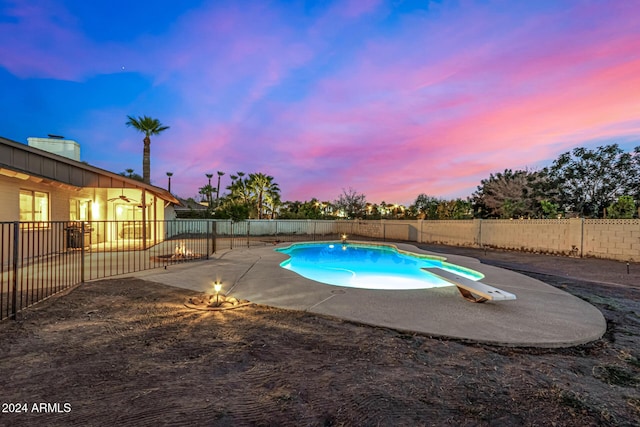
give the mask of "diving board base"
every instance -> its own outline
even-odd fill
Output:
[[[427,268],[426,270],[446,281],[451,283],[456,286],[463,298],[471,302],[478,303],[482,303],[488,301],[495,301],[516,300],[516,295],[502,290],[478,281],[475,281],[451,272],[438,268]]]

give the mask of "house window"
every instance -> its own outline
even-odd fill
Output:
[[[50,220],[49,215],[49,195],[46,193],[35,191],[20,189],[20,221],[25,221],[45,222]]]
[[[70,199],[70,220],[75,221],[81,220],[82,221],[88,221],[89,217],[89,201],[84,200],[84,201],[79,200],[75,199]]]

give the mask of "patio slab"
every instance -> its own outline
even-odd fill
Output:
[[[449,262],[477,270],[485,275],[483,282],[517,295],[517,300],[476,304],[463,300],[455,286],[428,289],[391,291],[350,288],[328,285],[309,280],[278,265],[289,257],[273,249],[290,245],[283,244],[261,248],[236,249],[215,254],[210,260],[169,266],[165,269],[140,272],[133,275],[147,280],[202,292],[213,293],[212,283],[217,279],[223,282],[222,293],[261,304],[287,309],[306,311],[372,325],[425,334],[500,345],[534,347],[569,347],[599,339],[606,332],[606,322],[601,312],[589,303],[547,284],[515,272],[482,264],[477,259],[455,255],[445,255]],[[397,243],[398,248],[412,252],[441,256],[444,254],[425,251],[412,245]]]

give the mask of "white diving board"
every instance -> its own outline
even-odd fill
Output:
[[[460,275],[438,268],[426,268],[427,271],[456,286],[463,297],[472,302],[481,303],[487,301],[495,301],[516,300],[516,295],[499,289],[481,282],[472,280]]]

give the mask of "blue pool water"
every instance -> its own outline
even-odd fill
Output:
[[[458,274],[473,280],[479,280],[484,276],[476,271],[445,262],[442,258],[399,251],[394,247],[387,245],[348,244],[323,242],[296,244],[276,250],[291,257],[280,264],[282,268],[288,269],[308,279],[332,285],[357,288],[376,289],[421,289],[437,287],[452,286],[450,283],[422,269],[425,268],[438,268]]]

